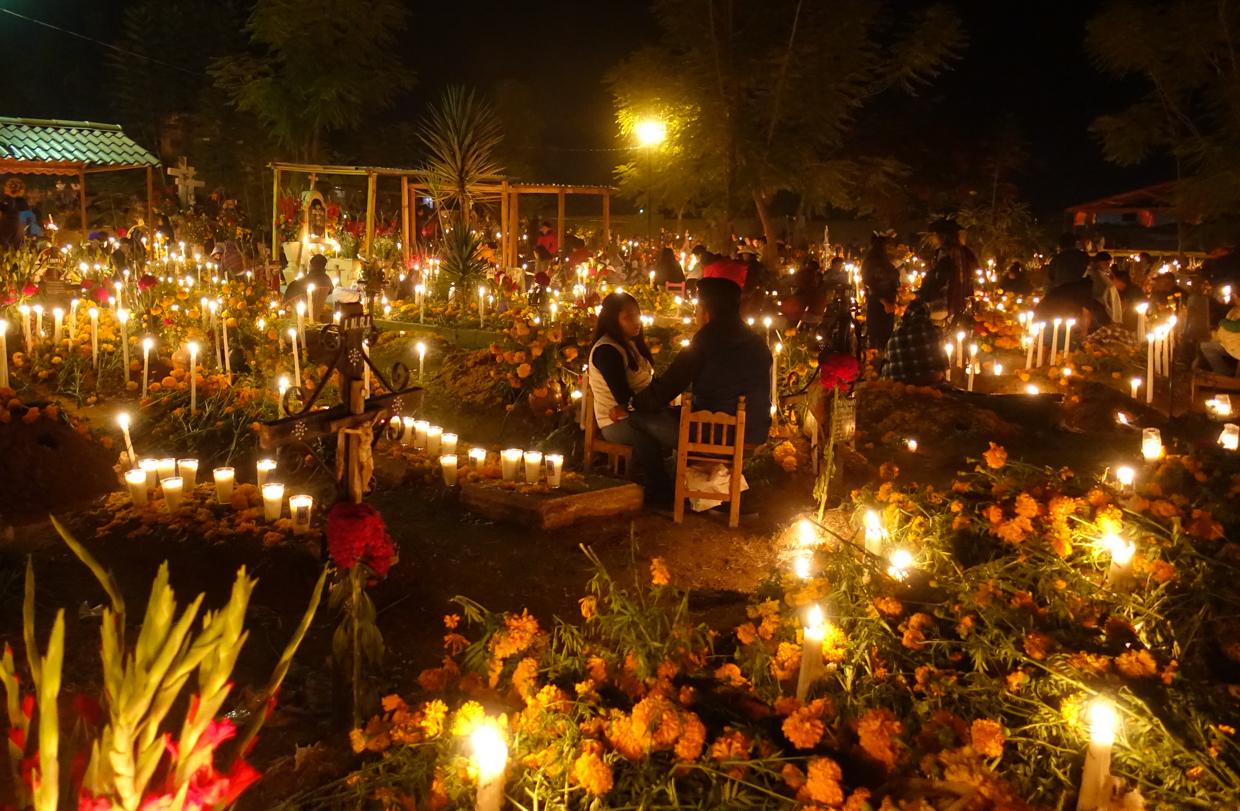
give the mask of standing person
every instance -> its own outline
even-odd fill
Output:
[[[1056,287],[1079,280],[1085,276],[1089,268],[1090,258],[1088,253],[1081,249],[1077,236],[1073,234],[1063,234],[1060,238],[1060,249],[1045,267],[1047,292]]]
[[[871,246],[861,265],[862,280],[866,290],[866,339],[869,349],[884,351],[894,329],[896,304],[899,287],[899,274],[888,254],[889,245],[896,232],[889,230],[884,232],[874,232],[871,239]]]
[[[664,466],[665,451],[676,446],[678,439],[678,423],[672,412],[664,408],[638,413],[631,411],[634,398],[649,387],[654,379],[653,357],[644,340],[640,306],[629,293],[613,292],[602,301],[588,366],[589,383],[593,399],[594,415],[603,437],[609,441],[631,446],[640,469],[647,504],[657,509],[670,509],[674,496],[674,485]]]
[[[663,247],[655,266],[655,284],[661,288],[667,283],[679,284],[685,282],[685,275],[682,268],[673,251],[670,247]]]
[[[552,229],[550,223],[544,221],[539,228],[539,236],[536,241],[536,246],[543,248],[546,252],[548,260],[554,259],[559,253],[559,244],[558,237]]]
[[[931,267],[921,285],[921,296],[928,301],[945,296],[948,318],[954,321],[963,316],[972,299],[974,280],[979,264],[974,254],[964,243],[963,228],[953,219],[941,218],[930,224],[928,236],[935,253]]]
[[[1091,257],[1086,276],[1091,280],[1093,297],[1103,303],[1112,323],[1122,323],[1123,317],[1123,308],[1120,294],[1112,278],[1112,256],[1103,250]]]

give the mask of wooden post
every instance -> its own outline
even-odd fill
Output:
[[[558,191],[557,224],[557,242],[560,253],[564,253],[565,227],[565,212],[566,194],[565,190],[562,186]]]
[[[146,223],[148,239],[153,250],[154,243],[153,206],[153,167],[147,165],[146,172],[146,186],[147,194],[146,217]]]
[[[279,200],[280,178],[280,170],[273,167],[273,191],[271,260],[278,263],[280,246],[279,239],[278,222]]]
[[[509,207],[509,181],[503,180],[501,186],[501,199],[500,228],[501,234],[500,249],[501,263],[504,269],[512,266],[509,257],[509,243],[511,239],[510,226],[508,217]]]
[[[86,176],[84,170],[79,169],[78,175],[80,190],[80,208],[81,226],[83,234],[83,239],[89,238],[89,228],[87,218]]]
[[[409,200],[408,177],[402,174],[401,179],[402,245],[403,246],[402,255],[406,268],[408,266],[410,254],[410,221]]]
[[[602,247],[607,247],[610,243],[610,190],[606,190],[603,195],[602,234]]]
[[[509,206],[509,215],[511,219],[510,231],[512,235],[510,242],[511,258],[511,266],[517,266],[519,261],[520,236],[519,197],[519,191],[513,191],[511,202]]]
[[[418,225],[416,204],[417,198],[417,192],[416,188],[410,188],[408,192],[409,198],[410,235],[411,249],[416,249],[420,234]]]
[[[368,172],[367,179],[368,184],[367,195],[366,226],[364,247],[363,254],[368,262],[372,257],[375,216],[375,210],[377,175]]]

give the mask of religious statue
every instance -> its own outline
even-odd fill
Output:
[[[326,210],[321,199],[316,198],[311,200],[307,212],[307,240],[311,242],[325,242],[327,233],[327,217]]]

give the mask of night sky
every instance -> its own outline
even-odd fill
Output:
[[[448,83],[468,84],[490,93],[504,79],[522,83],[544,132],[528,160],[551,182],[606,183],[617,160],[614,114],[603,80],[606,70],[636,48],[654,41],[659,34],[652,15],[643,0],[544,0],[533,5],[488,0],[460,0],[456,2],[412,3],[412,23],[402,37],[401,58],[418,73],[419,83],[385,118],[417,120]],[[1096,115],[1120,109],[1141,87],[1105,78],[1091,66],[1083,45],[1085,24],[1101,3],[1084,1],[1000,2],[993,0],[953,0],[968,33],[969,46],[950,71],[923,92],[918,106],[935,110],[922,124],[928,131],[949,121],[954,139],[988,132],[1000,118],[1015,121],[1030,145],[1031,165],[1015,182],[1037,210],[1048,211],[1169,178],[1169,168],[1158,163],[1127,170],[1106,164],[1087,126]],[[104,47],[0,13],[0,62],[6,79],[0,92],[0,115],[111,120]],[[0,0],[1,6],[110,43],[118,36],[125,0]]]

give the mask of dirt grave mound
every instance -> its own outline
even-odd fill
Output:
[[[52,419],[42,415],[30,422],[18,418],[15,412],[13,420],[0,425],[0,511],[9,522],[41,517],[48,513],[84,504],[116,489],[117,479],[113,468],[119,453],[90,440],[61,419]]]

